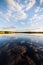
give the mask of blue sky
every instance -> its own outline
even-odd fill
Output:
[[[17,30],[21,31],[25,31],[34,30],[34,31],[38,30],[43,31],[43,0],[0,0],[0,30],[14,30],[19,31]]]

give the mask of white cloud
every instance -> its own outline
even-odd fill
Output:
[[[41,7],[40,12],[43,12],[43,8],[42,9]]]
[[[22,8],[18,3],[19,2],[15,2],[14,0],[7,0],[8,8],[5,14],[4,13],[0,11],[0,16],[2,16],[2,20],[3,19],[8,22],[10,21],[10,17],[13,21],[17,21],[23,19],[24,19],[28,16],[27,15]],[[15,14],[15,12],[16,12],[16,13]],[[13,13],[13,14],[12,15],[12,13]]]
[[[25,19],[27,17],[27,13],[26,15],[25,10],[27,11],[28,10],[35,4],[36,0],[30,0],[30,1],[27,5],[26,3],[25,8],[27,9],[23,10],[24,6],[23,7],[17,2],[13,0],[7,0],[8,5],[8,9],[6,14],[5,15],[7,21],[10,21],[9,18],[12,18],[16,21],[23,19]],[[12,14],[13,12],[14,14]],[[29,0],[27,0],[27,1],[28,1]],[[17,13],[15,13],[15,12],[16,12]]]
[[[24,27],[26,24],[25,22],[21,22],[21,23]]]
[[[30,9],[36,2],[36,0],[30,0],[30,1],[27,6],[26,11]]]
[[[43,0],[40,0],[40,4],[43,4]]]
[[[34,14],[34,16],[29,20],[31,21],[35,20],[33,21],[38,21],[43,19],[43,14],[39,15],[38,14]]]
[[[18,20],[26,18],[27,15],[26,14],[24,11],[23,9],[22,11],[22,8],[18,3],[13,0],[7,0],[8,6],[9,6],[8,13],[10,17],[10,14],[12,18],[12,15],[15,19],[15,16],[17,20],[18,18]],[[18,12],[13,15],[11,14],[14,12]],[[19,14],[19,15],[18,16],[18,14]]]
[[[1,17],[3,13],[0,11],[0,15]]]
[[[4,13],[0,12],[0,15],[2,15],[2,18],[4,18],[5,20],[6,21],[9,22],[11,17],[11,19],[13,19],[14,21],[17,21],[22,19],[25,19],[27,16],[26,12],[24,11],[29,10],[35,4],[35,0],[30,0],[29,3],[27,2],[28,4],[25,5],[25,7],[26,9],[23,9],[24,8],[24,6],[22,7],[19,3],[13,0],[7,0],[7,4],[8,4],[8,9],[7,9],[7,12],[4,14]],[[28,1],[28,0],[27,0]],[[16,13],[15,13],[16,12]]]
[[[40,11],[40,7],[38,7],[35,9],[35,13],[38,13]]]
[[[39,14],[33,14],[35,15],[31,18],[29,19],[31,20],[29,20],[27,25],[31,25],[29,27],[32,31],[32,29],[36,30],[40,28],[42,29],[43,27],[43,14],[37,15]]]
[[[35,13],[39,13],[43,12],[43,8],[39,6],[40,7],[36,7],[35,9]]]

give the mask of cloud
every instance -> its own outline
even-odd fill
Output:
[[[7,2],[8,7],[7,10],[5,14],[1,11],[0,12],[0,16],[2,16],[2,20],[3,19],[7,22],[9,22],[12,18],[13,21],[17,21],[23,19],[24,19],[28,16],[27,15],[22,8],[19,3],[13,0],[6,0]]]
[[[9,22],[12,19],[12,21],[24,20],[23,19],[27,18],[28,13],[27,15],[25,11],[29,10],[35,4],[35,0],[30,0],[28,4],[28,0],[23,1],[27,4],[25,5],[25,9],[24,9],[24,6],[22,7],[21,4],[18,3],[19,1],[18,2],[14,0],[6,0],[8,5],[7,6],[8,6],[7,10],[5,14],[2,12],[0,13],[0,15],[2,15],[2,17],[5,21]],[[27,1],[27,2],[25,2],[25,1]],[[22,5],[23,5],[23,4]]]
[[[43,13],[43,8],[39,6],[35,8],[35,13],[39,13],[39,15],[42,11]]]
[[[24,8],[25,11],[27,11],[31,9],[34,5],[36,2],[36,0],[24,0],[23,3],[22,5],[22,3],[20,4],[22,8]]]
[[[1,18],[2,18],[3,21],[5,23],[5,21],[8,22],[9,25],[8,26],[12,26],[13,24],[10,24],[9,22],[14,23],[15,26],[15,22],[18,22],[17,27],[19,27],[19,21],[20,21],[20,24],[21,26],[23,25],[25,28],[29,28],[29,25],[31,28],[32,29],[32,26],[34,27],[34,26],[37,27],[39,22],[40,22],[40,25],[43,19],[43,14],[42,13],[43,13],[43,8],[41,6],[37,6],[37,7],[33,5],[37,5],[35,3],[38,2],[36,0],[23,0],[23,2],[21,2],[21,0],[6,0],[7,1],[7,8],[5,13],[3,13],[4,11],[0,11],[0,17],[1,17],[0,20],[1,20]],[[28,17],[29,11],[33,7],[35,8],[35,12],[33,10],[32,11],[30,11],[30,17]],[[39,0],[41,4],[43,2],[43,0]],[[27,22],[29,18],[30,19],[29,22]],[[32,16],[32,14],[35,14]],[[32,16],[32,18],[30,18]],[[31,14],[31,13],[33,13]],[[22,20],[22,22],[21,21]],[[25,20],[27,20],[25,21]],[[26,25],[26,24],[28,24]],[[36,7],[36,8],[35,8]],[[27,11],[28,11],[28,12]],[[40,21],[41,21],[41,22]],[[25,25],[25,26],[24,26]],[[13,29],[13,28],[12,28]],[[24,28],[23,29],[24,29]]]
[[[40,0],[40,4],[43,4],[43,0]]]
[[[0,15],[1,17],[2,13],[0,10]]]
[[[38,7],[35,9],[35,13],[38,13],[40,11],[40,7]]]
[[[43,14],[39,15],[38,14],[34,14],[34,16],[29,20],[31,21],[35,20],[33,21],[37,21],[41,22],[38,20],[42,20],[43,18]]]
[[[25,19],[27,17],[27,15],[25,11],[29,10],[35,4],[36,0],[30,0],[30,2],[29,3],[27,2],[27,4],[25,5],[25,9],[23,9],[24,8],[24,6],[23,7],[19,3],[13,0],[7,0],[7,4],[8,4],[8,9],[7,9],[7,13],[5,14],[5,18],[7,21],[10,21],[9,19],[11,18],[11,19],[14,19],[15,21],[22,20],[22,19]],[[29,1],[27,0],[27,1]],[[23,4],[22,4],[23,5]],[[13,13],[13,14],[12,14]]]
[[[11,16],[12,18],[12,16],[18,20],[23,19],[25,19],[27,15],[26,14],[22,8],[18,3],[13,0],[7,0],[8,6],[8,13],[6,13],[10,15],[7,17]],[[14,15],[11,14],[14,12]],[[16,13],[15,14],[15,12],[16,12]]]
[[[30,1],[27,6],[26,9],[27,12],[32,6],[33,8],[33,6],[36,2],[36,0],[30,0]]]
[[[14,31],[19,30],[15,27],[17,26],[4,26],[3,28],[2,26],[0,30],[10,31]]]
[[[25,22],[21,22],[22,25],[25,26],[26,26],[26,23]]]
[[[29,27],[32,31],[32,29],[36,30],[40,28],[41,30],[43,27],[43,14],[38,15],[38,12],[36,15],[36,13],[29,19],[31,20],[29,20],[27,25],[31,25]]]

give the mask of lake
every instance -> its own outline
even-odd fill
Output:
[[[17,33],[15,34],[3,34],[1,35],[0,33],[0,65],[43,65],[43,34],[30,34],[26,33],[28,34],[22,33]]]

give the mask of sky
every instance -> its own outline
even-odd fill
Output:
[[[33,31],[31,30],[37,31],[35,30],[39,31],[37,30],[42,31],[43,31],[43,0],[0,0],[0,30],[7,30],[20,31]]]

